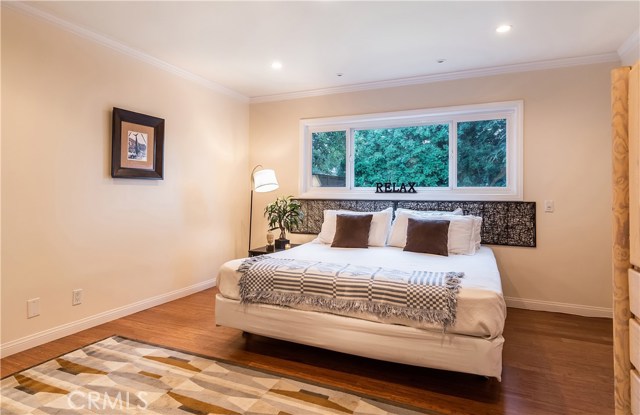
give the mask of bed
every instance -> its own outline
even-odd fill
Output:
[[[217,282],[219,291],[216,297],[216,324],[239,329],[246,332],[366,357],[412,365],[474,374],[501,379],[502,363],[503,332],[506,310],[498,268],[492,250],[475,242],[473,254],[445,256],[406,251],[391,242],[398,216],[391,227],[390,216],[385,230],[371,225],[371,235],[384,233],[384,242],[371,245],[372,238],[367,249],[334,247],[322,240],[323,232],[315,241],[268,256],[285,260],[318,261],[329,263],[349,263],[355,266],[386,265],[399,270],[459,271],[463,273],[457,294],[456,315],[455,323],[443,328],[442,324],[425,321],[410,321],[397,316],[383,316],[353,311],[319,311],[303,304],[290,307],[265,304],[241,302],[240,281],[243,273],[237,270],[247,259],[238,259],[227,262],[220,269]]]

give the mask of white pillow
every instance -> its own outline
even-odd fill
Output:
[[[384,246],[391,224],[392,215],[393,209],[390,207],[379,212],[358,212],[346,210],[324,210],[324,220],[318,238],[320,242],[327,244],[332,244],[336,230],[336,219],[338,214],[346,214],[361,215],[372,214],[372,218],[368,243],[369,246]]]
[[[475,222],[473,230],[473,238],[476,245],[476,250],[480,249],[481,243],[481,229],[483,218],[481,217],[468,215],[475,219]]]
[[[395,212],[395,218],[393,221],[390,232],[387,239],[386,244],[390,246],[404,247],[406,244],[406,236],[408,224],[408,220],[407,217],[403,217],[397,225],[396,224],[399,216],[410,215],[413,217],[421,218],[427,216],[459,215],[463,215],[463,211],[461,208],[457,208],[453,211],[423,211],[400,208],[397,208]]]
[[[476,232],[478,219],[482,219],[474,216],[467,215],[467,216],[448,214],[422,214],[418,215],[401,211],[397,213],[387,243],[389,245],[403,248],[406,244],[406,237],[409,217],[424,220],[450,220],[448,235],[448,252],[451,254],[462,254],[471,255],[475,254],[478,244],[479,232]]]

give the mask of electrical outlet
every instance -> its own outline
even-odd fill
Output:
[[[72,291],[72,304],[73,306],[80,305],[82,302],[83,290],[81,289],[77,289]]]
[[[553,200],[545,200],[544,203],[544,211],[548,213],[553,213],[555,209],[555,205]]]
[[[39,304],[40,298],[38,297],[39,298],[34,298],[27,301],[27,318],[32,318],[37,316],[40,315],[40,308]]]

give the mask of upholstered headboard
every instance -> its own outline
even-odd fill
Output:
[[[420,210],[452,211],[458,207],[463,209],[464,213],[482,217],[483,219],[481,235],[484,244],[530,247],[536,247],[536,202],[486,201],[421,201],[399,200],[339,200],[317,199],[297,199],[301,204],[305,215],[301,226],[292,233],[309,234],[319,234],[323,220],[323,211],[327,209],[340,209],[356,211],[379,211],[390,207],[394,209],[401,208]]]

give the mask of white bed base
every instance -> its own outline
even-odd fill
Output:
[[[494,377],[501,381],[503,337],[499,336],[493,339],[423,330],[406,326],[385,324],[324,313],[257,304],[243,305],[238,300],[228,299],[218,293],[216,297],[216,324],[239,329],[246,332],[370,358],[418,366]]]

